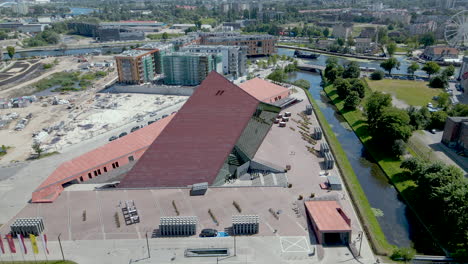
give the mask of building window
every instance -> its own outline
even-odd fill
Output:
[[[91,179],[92,178],[91,173],[88,173],[88,178]]]
[[[116,167],[115,168],[115,163],[112,163],[112,168],[115,169]]]
[[[96,170],[94,172],[94,176],[98,176],[98,174]]]
[[[107,168],[106,167],[103,168],[105,173],[106,171],[107,173]]]
[[[100,174],[101,176],[101,172],[100,169],[97,170],[99,176]]]
[[[81,182],[85,181],[83,180],[83,176],[80,176],[79,180],[80,178],[80,182]]]
[[[119,163],[117,161],[116,163],[115,161],[116,167],[119,167]]]
[[[134,161],[134,157],[133,156],[129,156],[128,158],[129,162],[133,162]]]

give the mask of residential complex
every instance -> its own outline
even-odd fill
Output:
[[[157,49],[152,50],[132,50],[126,51],[119,55],[115,57],[117,67],[118,75],[118,80],[120,83],[135,84],[150,82],[154,80],[156,71],[155,57],[154,53],[157,53]]]
[[[207,33],[200,33],[200,44],[205,45],[218,45],[241,46],[247,46],[247,56],[262,56],[271,55],[276,52],[275,43],[276,45],[277,37],[265,34],[261,35],[242,35],[238,32],[211,32]]]
[[[246,63],[247,59],[246,54],[246,48],[237,46],[225,46],[195,45],[181,47],[180,51],[185,51],[189,52],[198,53],[221,54],[222,60],[223,74],[232,76],[235,78],[245,75],[246,71]]]
[[[136,49],[139,50],[143,50],[152,51],[157,50],[153,54],[155,66],[154,70],[156,74],[162,74],[163,72],[163,56],[170,52],[174,51],[174,45],[170,43],[148,43]]]
[[[201,83],[211,71],[222,72],[222,59],[219,54],[201,53],[179,52],[173,52],[175,53],[170,53],[163,56],[163,63],[164,83],[171,85],[197,85]]]

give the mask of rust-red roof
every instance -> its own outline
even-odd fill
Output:
[[[270,103],[270,98],[276,97],[280,95],[288,94],[288,89],[270,82],[266,80],[258,78],[254,78],[238,85],[244,90],[256,98],[260,101]]]
[[[108,143],[100,147],[75,158],[69,161],[62,163],[36,190],[36,191],[54,184],[62,184],[64,179],[80,177],[83,172],[86,172],[95,167],[98,167],[115,159],[142,148],[148,147],[172,119],[174,115],[172,115],[154,123],[116,140]]]
[[[337,201],[306,201],[305,204],[307,210],[320,231],[351,231],[350,223],[350,219],[346,215]]]
[[[167,187],[180,187],[202,182],[213,183],[224,162],[246,126],[257,107],[259,101],[237,86],[215,72],[211,72],[144,154],[119,185],[120,188]]]

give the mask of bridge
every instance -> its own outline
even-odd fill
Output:
[[[297,67],[299,70],[308,71],[317,72],[319,73],[325,70],[325,66],[311,64],[307,64],[300,62],[299,62],[297,66]]]

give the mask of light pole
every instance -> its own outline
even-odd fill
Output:
[[[61,234],[61,232],[58,236],[58,240],[62,256],[63,261],[65,261],[64,253],[63,250],[60,238]]]
[[[359,234],[360,238],[360,244],[358,256],[359,258],[361,255],[362,242],[363,238],[363,231],[360,231],[360,236]]]
[[[151,258],[149,244],[147,232],[145,233],[146,237],[147,248],[148,254],[148,258]]]

